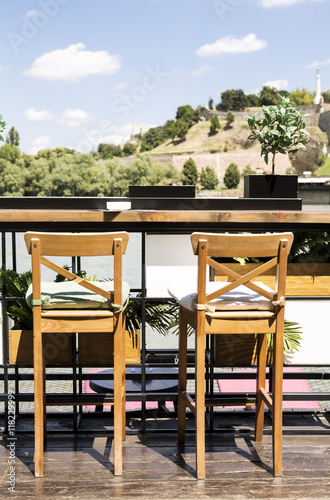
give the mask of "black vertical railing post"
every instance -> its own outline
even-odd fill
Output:
[[[16,233],[12,231],[11,235],[12,239],[12,269],[17,272],[17,261],[16,240]],[[15,393],[19,395],[19,367],[15,365]],[[18,415],[20,410],[18,399],[16,397],[15,402],[15,407],[16,415]]]
[[[76,397],[77,393],[77,383],[76,360],[76,344],[75,337],[73,334],[71,339],[72,347],[72,353],[73,357],[72,362],[72,392],[75,397]],[[72,273],[76,274],[78,270],[78,265],[77,261],[78,257],[74,256],[73,256],[71,260],[71,269]],[[75,433],[77,430],[77,407],[75,404],[73,407],[73,429]]]
[[[142,231],[141,236],[142,251],[141,256],[141,299],[142,315],[141,336],[142,340],[141,361],[141,386],[142,394],[146,393],[146,378],[145,374],[146,368],[146,327],[145,323],[146,295],[147,291],[146,290],[146,233]],[[145,401],[142,401],[141,427],[141,431],[144,432],[146,425],[146,405]]]
[[[78,364],[77,355],[79,347],[79,334],[78,334],[72,339],[73,349],[73,361],[77,366]],[[78,369],[78,375],[79,395],[83,394],[82,393],[82,369],[80,366]],[[80,404],[78,411],[76,425],[78,429],[79,423],[79,418],[81,417],[83,410],[83,408]],[[77,267],[76,272],[81,271],[81,257],[77,255]]]
[[[12,232],[12,269],[15,271],[17,271],[17,267],[16,242],[16,233],[14,232]]]
[[[4,393],[8,395],[9,384],[8,373],[9,353],[8,330],[8,318],[7,314],[6,293],[6,287],[3,283],[1,292],[2,296],[2,322],[3,344],[3,353],[4,375]],[[2,231],[1,236],[2,262],[2,270],[4,271],[6,268],[6,233]],[[5,423],[4,432],[8,434],[8,397],[5,401],[4,405]]]

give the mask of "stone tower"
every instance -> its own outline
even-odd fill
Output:
[[[319,68],[317,68],[316,83],[316,94],[313,100],[313,104],[318,105],[320,105],[321,97],[321,78],[319,72]]]

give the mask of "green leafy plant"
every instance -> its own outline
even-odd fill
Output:
[[[193,159],[190,157],[185,163],[182,170],[182,179],[183,185],[196,185],[198,180],[198,175],[197,166]]]
[[[145,320],[146,324],[155,329],[159,333],[165,336],[169,333],[169,330],[175,326],[178,315],[178,308],[177,304],[170,300],[160,303],[150,301],[146,301],[145,310]],[[131,333],[140,329],[142,321],[142,302],[137,300],[131,300],[128,305],[126,311],[126,329]],[[140,293],[137,297],[141,297]]]
[[[295,234],[294,241],[289,256],[288,261],[291,263],[330,263],[330,232],[296,232]]]
[[[214,116],[211,118],[210,125],[210,133],[211,135],[217,133],[217,129],[218,131],[221,127],[221,125],[219,121],[218,116]]]
[[[253,142],[257,139],[261,145],[261,156],[264,156],[266,164],[268,164],[269,154],[272,153],[272,174],[275,174],[275,156],[279,153],[283,154],[294,153],[305,147],[309,133],[305,129],[306,123],[302,120],[306,115],[302,115],[300,110],[294,107],[289,98],[282,96],[279,101],[277,107],[263,107],[263,115],[259,118],[257,118],[258,113],[248,117],[248,124],[252,133],[248,138]]]
[[[33,316],[31,308],[27,304],[25,300],[25,295],[32,281],[32,272],[28,271],[23,273],[18,273],[13,270],[8,269],[6,270],[0,270],[0,285],[3,293],[8,297],[16,298],[19,300],[14,300],[7,303],[7,315],[13,319],[15,323],[19,325],[22,330],[32,330],[33,326]]]
[[[200,183],[202,187],[202,189],[209,190],[214,190],[218,187],[219,181],[214,169],[209,166],[206,166],[206,168],[203,167],[199,178]]]
[[[230,111],[229,111],[226,116],[226,129],[231,128],[232,123],[236,122],[235,121],[235,115]]]
[[[246,175],[255,175],[258,173],[249,166],[251,165],[247,165],[246,168],[245,166],[241,175],[241,177],[244,177]]]
[[[237,164],[236,164],[232,162],[228,167],[225,172],[224,176],[223,181],[227,189],[233,189],[237,188],[240,182],[240,173]]]
[[[4,139],[2,135],[1,134],[4,130],[6,126],[6,122],[4,121],[2,116],[0,114],[0,141],[3,141],[4,143]]]
[[[283,349],[285,354],[293,353],[299,351],[301,346],[300,342],[302,339],[302,327],[299,323],[286,320],[284,320],[284,345]],[[269,348],[273,348],[273,335],[268,333],[267,338],[267,344]]]

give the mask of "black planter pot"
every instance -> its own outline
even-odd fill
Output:
[[[297,198],[298,192],[298,175],[266,175],[248,175],[244,177],[244,197],[247,198]]]

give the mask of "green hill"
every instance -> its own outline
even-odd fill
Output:
[[[226,127],[226,119],[220,120],[221,125],[221,129],[214,134],[210,134],[210,121],[202,120],[191,127],[189,130],[185,140],[168,140],[153,150],[148,152],[152,156],[167,156],[218,153],[226,152],[235,154],[239,153],[258,152],[260,148],[257,142],[251,145],[251,143],[248,139],[250,132],[246,118],[242,119],[242,112],[240,112],[231,127]],[[310,139],[306,149],[301,151],[292,162],[293,167],[297,173],[301,173],[306,170],[311,170],[318,162],[319,155],[323,153],[327,149],[328,143],[328,138],[326,133],[321,131],[319,127],[315,125],[315,117],[310,115],[312,119],[306,119],[312,123],[306,127],[310,134]],[[316,175],[321,175],[328,171],[328,161],[325,167],[318,171]],[[246,110],[246,115],[251,114],[256,111],[261,111],[261,109],[254,109],[252,110]]]
[[[249,135],[249,129],[246,120],[239,120],[234,122],[230,128],[227,128],[225,120],[220,120],[221,128],[216,134],[209,134],[210,126],[210,121],[201,121],[191,127],[189,130],[185,140],[169,140],[159,146],[149,153],[158,155],[165,154],[200,153],[221,152],[225,150],[232,151],[238,151],[244,149],[251,148],[251,144],[247,139]],[[251,149],[258,149],[258,145],[253,145]]]

